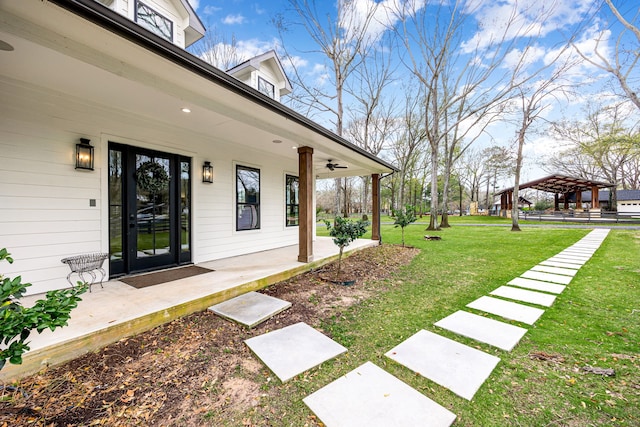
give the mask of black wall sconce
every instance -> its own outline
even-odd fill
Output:
[[[80,138],[80,143],[76,145],[76,164],[75,169],[94,170],[94,147],[90,145],[90,140],[86,138]]]
[[[203,167],[203,172],[202,179],[204,183],[213,183],[213,167],[209,161],[205,161]]]

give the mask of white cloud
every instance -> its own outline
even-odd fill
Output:
[[[225,24],[230,25],[242,24],[244,23],[246,19],[243,15],[239,14],[235,14],[235,15],[230,14],[225,17],[222,22]]]
[[[479,29],[475,34],[462,44],[463,51],[467,53],[488,48],[504,39],[506,41],[527,37],[544,37],[555,31],[567,28],[581,22],[593,7],[593,0],[557,1],[550,6],[550,2],[539,0],[503,0],[488,2],[477,0],[468,3],[464,13],[471,14],[477,22]]]
[[[200,0],[188,0],[188,1],[194,10],[197,10],[199,6]]]
[[[398,21],[402,11],[416,11],[424,7],[426,0],[384,0],[380,1],[370,0],[356,0],[350,1],[338,0],[342,2],[341,15],[338,17],[340,26],[346,33],[345,38],[349,38],[350,34],[357,34],[366,24],[367,26],[366,35],[371,43],[378,41],[383,33],[395,25]],[[367,17],[371,17],[370,21],[368,25],[365,20]]]
[[[505,55],[503,63],[501,64],[503,68],[511,69],[515,69],[522,65],[526,68],[542,59],[547,55],[547,51],[543,47],[537,46],[530,46],[523,51],[519,48],[515,48]]]
[[[220,7],[213,6],[209,5],[206,5],[202,13],[205,15],[211,15],[215,14],[221,10],[223,9]]]
[[[293,73],[294,69],[300,70],[308,65],[308,61],[302,57],[293,55],[295,56],[290,56],[283,60],[282,63],[286,73],[288,74]]]

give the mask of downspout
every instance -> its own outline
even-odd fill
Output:
[[[378,204],[377,208],[379,213],[381,212],[380,205],[381,200],[380,193],[380,187],[382,180],[383,179],[390,176],[394,174],[394,171],[391,172],[385,175],[381,175],[378,181],[378,187],[379,185],[378,192],[379,195],[378,200]],[[380,213],[378,216],[378,222],[377,227],[378,225],[378,230],[380,230],[380,234],[379,245],[383,244],[382,243],[382,237],[380,218]]]

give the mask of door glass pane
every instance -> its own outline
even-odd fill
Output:
[[[159,255],[164,255],[170,253],[170,226],[171,222],[170,213],[170,160],[166,158],[136,154],[136,198],[137,258]]]
[[[181,247],[181,252],[188,252],[190,249],[190,227],[189,212],[191,203],[190,186],[190,162],[186,161],[181,161],[180,197],[181,227],[180,233]]]
[[[122,153],[120,150],[109,150],[109,224],[110,260],[122,260],[123,244],[123,170]]]

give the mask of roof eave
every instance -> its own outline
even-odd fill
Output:
[[[57,5],[138,45],[180,66],[193,73],[202,77],[293,121],[340,145],[357,153],[394,172],[400,171],[397,167],[375,156],[275,100],[263,94],[217,68],[166,40],[137,25],[125,17],[92,0],[49,0],[49,2]]]

